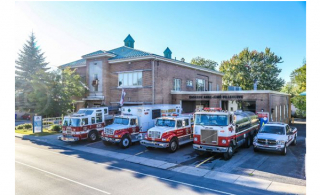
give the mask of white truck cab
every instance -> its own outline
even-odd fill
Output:
[[[288,124],[276,122],[269,122],[263,126],[255,137],[253,143],[254,147],[254,151],[256,152],[260,150],[271,151],[276,151],[281,152],[282,155],[286,155],[287,151],[287,147],[291,144],[296,146],[297,138],[297,128],[295,127],[290,127]]]
[[[147,149],[154,148],[167,148],[169,152],[175,152],[179,147],[181,145],[193,142],[192,129],[192,116],[178,116],[177,114],[173,114],[170,116],[164,116],[159,118],[158,117],[154,128],[149,129],[143,140],[140,141],[140,144],[145,145]]]

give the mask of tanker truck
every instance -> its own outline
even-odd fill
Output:
[[[252,145],[253,139],[259,130],[260,126],[258,117],[255,113],[247,111],[238,111],[234,112],[222,111],[221,109],[211,108],[205,108],[205,109],[194,114],[193,147],[199,155],[208,152],[223,153],[224,159],[228,160],[231,158],[234,152],[238,147],[243,146],[248,148]]]

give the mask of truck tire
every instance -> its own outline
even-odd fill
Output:
[[[128,148],[131,144],[131,140],[127,134],[123,136],[120,142],[120,147],[124,149]]]
[[[106,146],[110,146],[112,144],[110,142],[106,141],[103,140],[103,144]]]
[[[225,160],[229,160],[232,156],[234,152],[234,147],[232,143],[230,143],[229,148],[228,146],[227,152],[224,153],[224,158]]]
[[[172,153],[176,152],[179,146],[178,143],[178,139],[174,137],[174,138],[171,139],[169,145],[168,150],[171,154]]]
[[[297,137],[296,135],[292,143],[293,146],[296,146],[297,144],[297,139],[296,141]]]
[[[244,145],[245,148],[249,148],[251,146],[252,142],[251,136],[249,134],[246,138]]]
[[[285,156],[287,153],[287,149],[286,142],[284,148],[281,152],[281,154]]]
[[[89,142],[93,142],[97,141],[99,137],[98,138],[98,134],[97,131],[90,131],[88,135],[88,138]]]

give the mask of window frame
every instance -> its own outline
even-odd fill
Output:
[[[191,88],[192,86],[193,88],[193,80],[187,80],[186,82],[186,86]]]
[[[182,80],[178,78],[174,78],[174,91],[181,91],[181,84]],[[177,88],[176,84],[178,83],[175,81],[180,81],[178,82],[179,84],[179,88]]]
[[[206,87],[206,83],[205,85],[206,81],[205,79],[198,79],[197,77],[196,82],[196,91],[205,91]],[[199,86],[198,81],[201,81],[199,80],[203,81],[203,90],[198,90]]]
[[[132,71],[130,72],[119,72],[118,75],[118,87],[122,88],[129,87],[142,87],[143,83],[143,71]],[[121,81],[121,85],[120,83]]]

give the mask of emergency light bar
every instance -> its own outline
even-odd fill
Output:
[[[214,108],[206,107],[202,109],[205,111],[222,111],[222,108]]]

